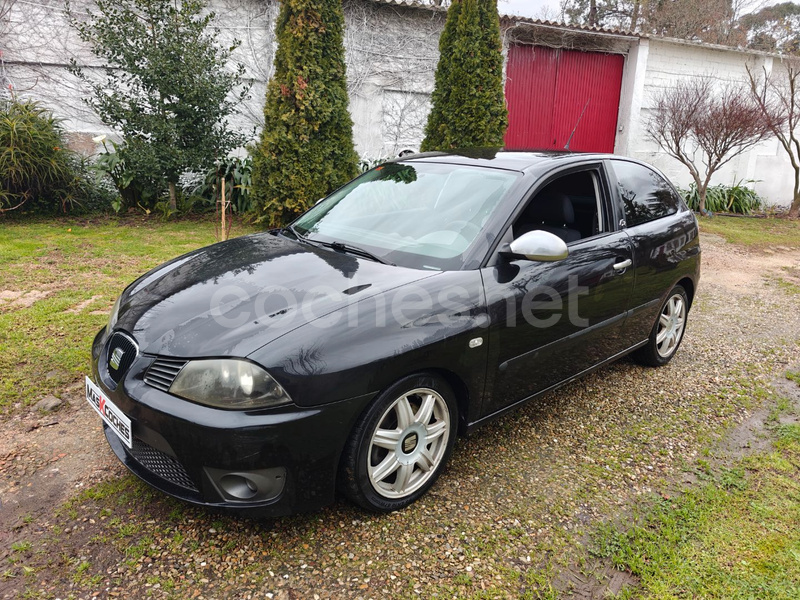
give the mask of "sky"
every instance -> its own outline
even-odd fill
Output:
[[[500,13],[513,14],[517,14],[529,17],[541,17],[545,6],[554,15],[558,14],[560,10],[560,4],[559,0],[499,0],[498,5]]]
[[[546,17],[552,20],[559,20],[560,10],[560,0],[499,0],[498,5],[499,11],[503,14],[518,14],[524,16],[535,18],[541,18]],[[744,3],[743,13],[753,12],[764,6],[776,4],[782,0],[752,0]]]

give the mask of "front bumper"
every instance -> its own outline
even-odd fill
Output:
[[[144,382],[144,372],[156,357],[139,354],[114,390],[101,376],[99,364],[105,357],[105,335],[101,330],[93,346],[93,379],[114,404],[132,420],[133,449],[127,448],[112,430],[105,427],[106,438],[113,452],[130,471],[152,486],[170,495],[195,504],[220,508],[230,508],[253,516],[270,517],[317,509],[333,501],[340,453],[356,420],[373,395],[312,407],[293,406],[253,411],[222,410],[193,403],[154,388]],[[238,485],[246,480],[252,492]]]

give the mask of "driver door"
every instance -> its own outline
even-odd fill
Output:
[[[507,241],[519,236],[522,229],[544,229],[567,240],[568,258],[553,262],[542,262],[498,256],[493,265],[485,267],[482,272],[489,312],[489,356],[486,400],[482,409],[482,416],[490,415],[569,379],[625,350],[622,328],[633,287],[632,248],[628,236],[613,227],[605,177],[601,166],[575,171],[551,181],[536,193],[506,234]],[[573,205],[572,221],[559,224],[558,220],[570,221],[559,212],[542,206],[531,212],[537,202],[551,202],[555,194],[561,198],[556,206]],[[535,222],[544,214],[543,222],[519,223],[533,211]]]

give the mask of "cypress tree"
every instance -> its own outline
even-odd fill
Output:
[[[282,0],[280,13],[276,25],[277,50],[275,60],[275,73],[268,85],[264,110],[265,124],[259,143],[251,151],[254,163],[252,191],[255,201],[262,207],[264,220],[271,226],[283,225],[308,208],[317,200],[343,184],[356,175],[358,158],[353,146],[352,121],[349,113],[343,38],[344,24],[341,0]]]
[[[445,29],[440,39],[440,58],[437,67],[435,88],[432,97],[432,108],[426,128],[426,136],[421,150],[445,150],[457,148],[493,147],[502,146],[508,122],[508,116],[504,93],[502,44],[496,0],[453,0],[448,13]]]
[[[439,41],[440,55],[435,75],[435,84],[431,99],[432,105],[425,131],[425,138],[421,145],[421,151],[428,151],[447,147],[444,141],[450,137],[449,123],[445,117],[446,111],[449,107],[449,99],[452,86],[452,79],[451,75],[454,69],[453,58],[453,51],[461,6],[461,0],[453,0],[448,10],[445,26]]]

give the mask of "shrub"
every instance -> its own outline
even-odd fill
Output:
[[[721,185],[711,186],[707,188],[706,194],[705,209],[711,212],[725,212],[743,214],[749,214],[759,209],[763,204],[762,198],[752,189],[744,185],[740,181],[731,186]],[[700,210],[700,197],[698,193],[696,184],[692,183],[688,190],[681,190],[686,202],[689,207],[696,212]],[[751,179],[745,183],[755,183]]]
[[[277,50],[275,60],[275,73],[268,85],[264,110],[265,125],[258,145],[252,149],[253,165],[253,199],[263,211],[263,220],[272,226],[284,224],[303,212],[315,202],[356,175],[358,158],[354,149],[351,118],[349,114],[343,39],[344,23],[341,0],[282,0],[280,13],[276,25]]]
[[[81,182],[74,169],[77,157],[66,148],[60,121],[49,111],[36,102],[11,102],[0,114],[0,212],[19,209],[49,211],[60,210],[64,212],[76,202]]]
[[[166,185],[160,178],[147,176],[130,167],[129,151],[127,146],[110,141],[113,151],[109,150],[108,146],[104,140],[103,144],[105,151],[96,157],[93,167],[98,185],[107,180],[111,181],[120,196],[112,200],[111,205],[115,212],[126,211],[130,209],[139,208],[147,212],[154,209],[159,200],[166,192]]]
[[[72,204],[70,210],[71,214],[107,213],[113,205],[114,200],[118,198],[116,191],[108,181],[97,181],[93,160],[74,153],[71,160],[73,169]]]

